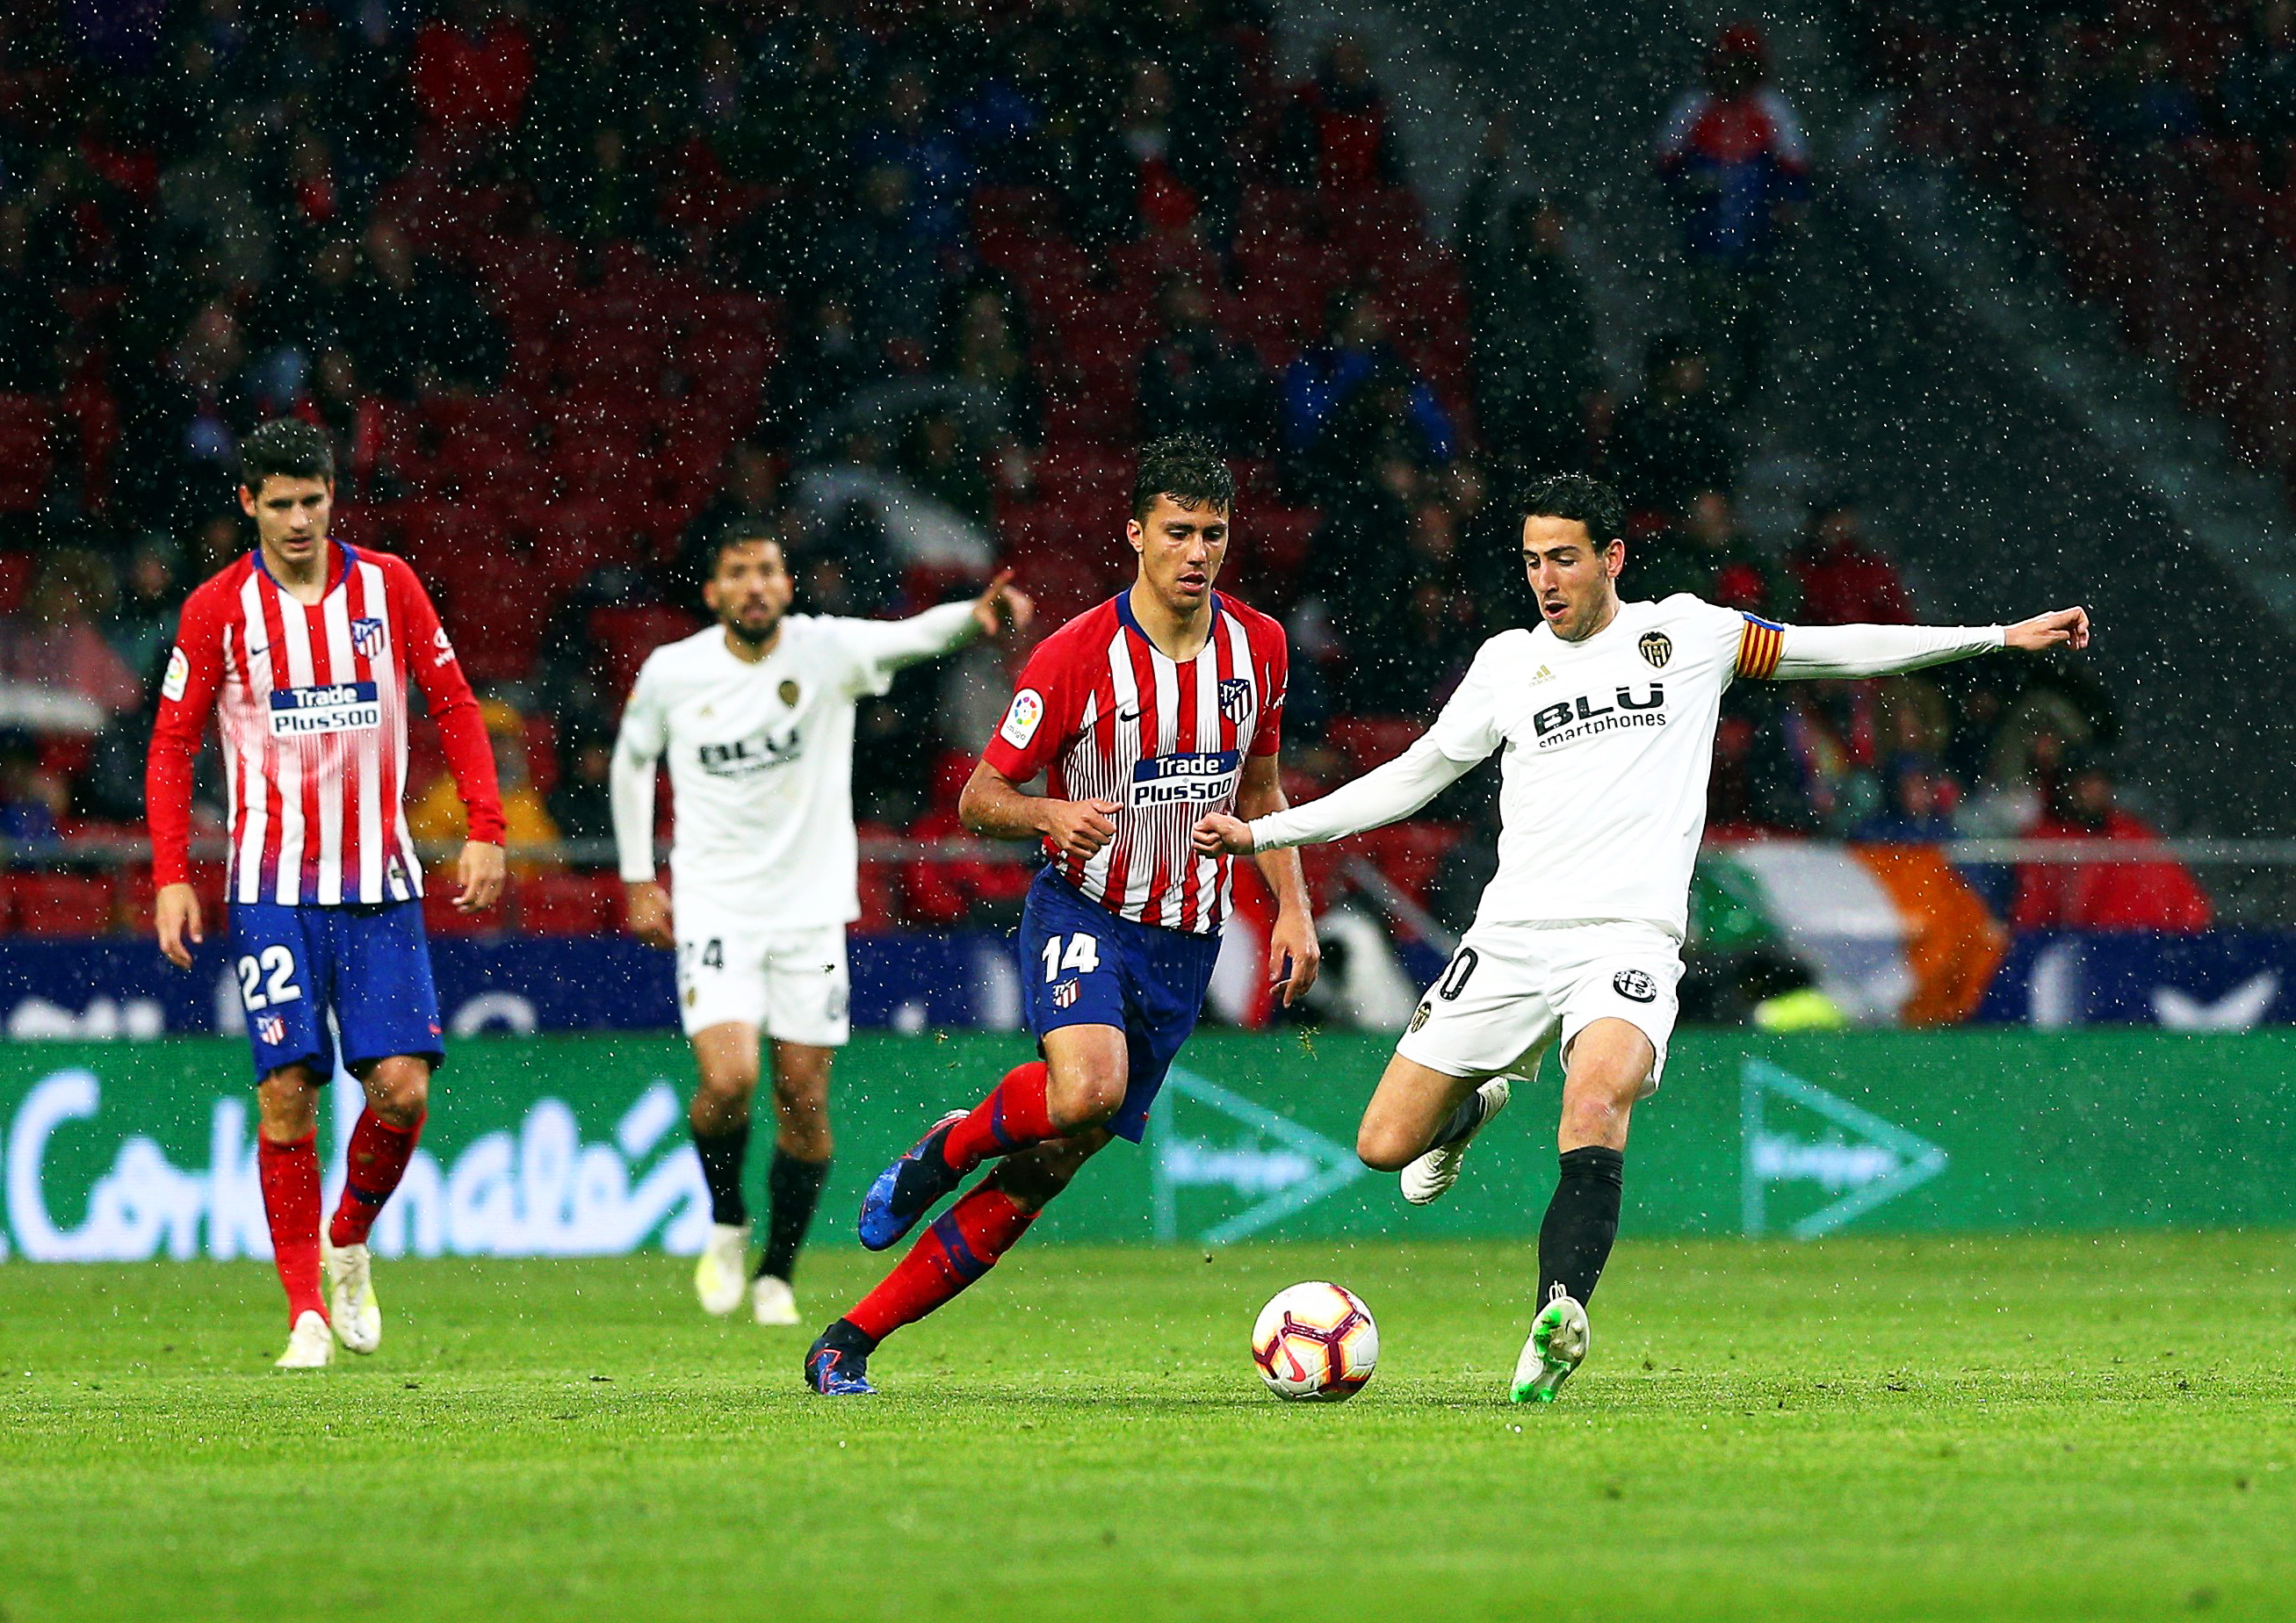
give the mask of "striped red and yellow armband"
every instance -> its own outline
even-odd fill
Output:
[[[1784,642],[1784,627],[1746,613],[1736,660],[1735,675],[1745,678],[1766,679],[1775,675],[1782,655]]]

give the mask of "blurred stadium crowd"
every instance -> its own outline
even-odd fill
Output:
[[[1052,626],[1121,584],[1129,447],[1180,425],[1214,437],[1242,485],[1228,585],[1289,624],[1295,651],[1288,755],[1300,794],[1390,754],[1431,716],[1484,635],[1527,620],[1511,504],[1527,476],[1587,469],[1617,481],[1634,507],[1628,595],[1677,592],[1801,621],[1908,620],[1917,598],[1848,491],[1818,504],[1791,546],[1757,541],[1738,522],[1736,413],[1759,370],[1770,254],[1797,225],[1803,162],[1752,30],[1725,33],[1652,151],[1693,271],[1677,333],[1651,346],[1636,388],[1613,385],[1562,208],[1510,184],[1506,130],[1490,131],[1452,228],[1438,233],[1408,181],[1390,96],[1358,40],[1332,39],[1306,80],[1284,79],[1258,0],[823,0],[803,4],[206,0],[84,8],[37,0],[0,20],[0,683],[70,704],[12,706],[0,743],[0,835],[14,857],[0,926],[78,934],[137,922],[148,882],[131,864],[70,872],[39,854],[58,835],[133,835],[153,692],[183,594],[248,543],[231,492],[237,436],[277,412],[324,423],[340,447],[339,536],[411,556],[486,693],[511,802],[524,929],[611,928],[619,888],[557,848],[607,836],[605,769],[619,701],[647,650],[699,623],[689,557],[699,540],[734,525],[781,537],[810,611],[908,612],[1009,559]],[[2107,698],[2069,670],[1980,661],[1927,678],[1735,691],[1712,785],[1717,838],[1784,832],[1901,842],[1966,832],[2140,837],[2095,753],[2115,729]],[[870,833],[954,835],[953,793],[1004,698],[1002,657],[987,650],[911,676],[865,715],[856,797]],[[948,925],[1014,907],[1023,875],[1008,865],[895,859],[870,864],[865,925]],[[1488,786],[1470,782],[1422,825],[1373,837],[1397,882],[1456,917],[1489,837]],[[2204,924],[2209,904],[2189,880],[2101,900],[2031,873],[2001,901],[2017,922]],[[435,783],[414,811],[420,835],[458,832],[451,789]]]

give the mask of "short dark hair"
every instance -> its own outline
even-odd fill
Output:
[[[1533,485],[1525,496],[1523,516],[1556,518],[1581,522],[1597,550],[1624,539],[1626,522],[1625,504],[1616,491],[1603,482],[1583,474],[1554,475]]]
[[[315,479],[332,484],[336,475],[333,451],[324,430],[299,418],[283,417],[266,421],[239,442],[240,481],[249,491],[259,493],[266,478],[276,476],[294,480]]]
[[[714,578],[725,551],[730,548],[755,544],[771,544],[787,553],[782,537],[766,524],[735,521],[721,528],[703,539],[696,549],[693,559],[697,584],[705,584]]]
[[[1132,504],[1134,520],[1144,521],[1159,496],[1168,496],[1187,507],[1210,506],[1231,512],[1235,495],[1234,477],[1227,463],[1208,441],[1194,434],[1178,433],[1155,439],[1142,449],[1134,484]]]

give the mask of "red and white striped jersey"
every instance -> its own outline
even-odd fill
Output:
[[[318,604],[307,606],[278,585],[254,552],[199,586],[184,604],[152,743],[146,793],[157,884],[187,881],[192,767],[211,709],[218,721],[227,791],[230,844],[228,898],[234,902],[329,906],[413,900],[422,893],[421,873],[405,816],[409,686],[421,688],[437,722],[474,840],[501,843],[504,822],[480,708],[426,592],[401,558],[336,545],[328,588]]]
[[[1216,933],[1231,906],[1232,858],[1198,856],[1190,834],[1200,816],[1233,810],[1246,757],[1275,755],[1278,750],[1289,662],[1284,633],[1278,621],[1215,593],[1211,636],[1195,659],[1177,663],[1156,648],[1134,619],[1126,594],[1069,621],[1038,645],[1027,664],[1004,721],[984,753],[986,763],[1017,784],[1046,772],[1051,797],[1115,802],[1115,837],[1088,862],[1067,856],[1047,842],[1046,851],[1062,877],[1086,897],[1128,920],[1201,934]]]

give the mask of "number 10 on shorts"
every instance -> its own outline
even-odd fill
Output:
[[[1078,932],[1066,938],[1065,950],[1062,937],[1057,935],[1048,938],[1044,946],[1043,955],[1046,970],[1045,980],[1047,984],[1054,982],[1064,970],[1087,973],[1095,971],[1100,966],[1097,938],[1091,933]]]

